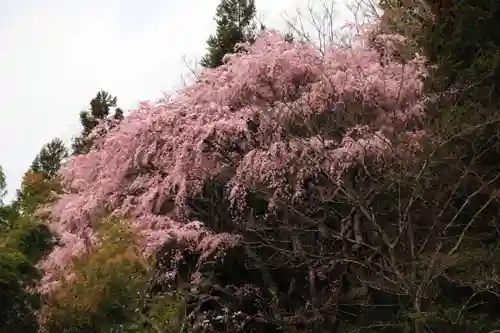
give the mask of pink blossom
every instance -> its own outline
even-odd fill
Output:
[[[227,56],[227,63],[217,69],[206,69],[195,84],[190,85],[177,95],[154,102],[145,102],[118,125],[94,131],[95,145],[90,154],[73,157],[60,171],[67,192],[51,208],[52,228],[63,235],[65,243],[51,254],[43,264],[48,270],[46,282],[50,283],[54,271],[62,269],[69,263],[71,255],[79,255],[89,244],[80,239],[84,233],[92,234],[94,224],[109,214],[130,217],[142,238],[144,254],[151,254],[166,242],[175,239],[193,250],[208,256],[221,247],[235,245],[239,238],[235,235],[217,234],[205,228],[201,222],[186,220],[187,212],[186,199],[198,193],[209,178],[225,179],[233,204],[242,206],[247,189],[264,185],[272,198],[301,197],[303,180],[320,170],[327,170],[331,177],[341,181],[343,173],[354,164],[366,160],[378,161],[393,151],[391,137],[424,117],[422,97],[423,79],[427,74],[423,58],[417,57],[404,65],[364,44],[348,49],[329,48],[323,56],[313,45],[286,42],[277,32],[264,32],[253,45],[244,44],[245,52]],[[331,136],[332,129],[344,127],[341,139]],[[175,204],[168,211],[162,211],[163,203],[169,200]],[[388,46],[399,39],[383,36]]]

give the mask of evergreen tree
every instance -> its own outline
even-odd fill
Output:
[[[0,230],[0,333],[9,332],[38,332],[37,312],[41,304],[41,296],[35,289],[41,278],[41,272],[36,268],[36,264],[40,259],[54,244],[52,236],[48,228],[44,224],[38,223],[27,217],[19,218],[15,221],[9,221],[10,228]]]
[[[487,107],[499,103],[500,81],[500,29],[500,2],[491,0],[484,1],[464,0],[445,1],[431,0],[426,1],[406,0],[380,0],[379,5],[384,11],[381,21],[384,32],[395,32],[403,35],[415,43],[415,48],[426,56],[430,62],[437,66],[437,70],[433,72],[432,85],[433,90],[443,91],[451,87],[455,89],[466,89],[462,99],[474,99]]]
[[[86,154],[89,150],[92,144],[92,142],[88,140],[88,136],[97,125],[103,120],[108,119],[111,109],[115,108],[112,118],[115,120],[120,121],[124,118],[123,111],[119,108],[117,108],[117,97],[113,96],[104,90],[100,90],[90,102],[90,109],[81,111],[80,114],[80,122],[83,128],[81,135],[75,138],[72,147],[73,151],[72,154],[75,155]]]
[[[500,103],[500,47],[500,2],[491,0],[487,1],[457,0],[440,3],[436,1],[430,1],[432,6],[435,19],[427,25],[422,43],[430,60],[440,66],[436,74],[438,78],[438,89],[452,87],[463,88],[467,90],[466,99],[474,98],[487,108],[494,105],[495,109]]]
[[[201,63],[202,67],[214,68],[220,66],[223,62],[223,58],[226,54],[235,52],[236,43],[251,41],[255,38],[255,24],[254,19],[256,11],[254,0],[222,0],[218,6],[216,12],[215,20],[217,24],[216,34],[211,36],[207,41],[208,46],[206,55],[202,58]]]
[[[0,230],[2,230],[9,227],[11,222],[13,218],[17,217],[17,211],[15,206],[11,204],[6,204],[4,200],[7,193],[7,187],[6,178],[2,168],[0,165]]]
[[[56,138],[44,145],[33,161],[29,169],[23,177],[20,188],[17,193],[17,197],[14,203],[20,211],[25,214],[30,214],[36,210],[39,205],[50,201],[53,197],[53,193],[57,191],[58,187],[57,172],[64,161],[69,156],[68,150],[61,139]]]
[[[62,162],[68,157],[68,151],[62,140],[58,138],[55,138],[48,143],[44,145],[38,154],[33,161],[31,165],[30,170],[32,172],[42,173],[49,177],[54,177],[57,172],[61,166]]]
[[[39,223],[29,216],[22,216],[14,203],[6,204],[0,199],[0,333],[9,332],[18,332],[35,333],[39,331],[38,327],[37,312],[41,304],[41,295],[35,290],[42,276],[35,264],[54,246],[54,240],[51,233],[46,225]],[[6,185],[4,175],[0,167],[0,195],[4,192]]]

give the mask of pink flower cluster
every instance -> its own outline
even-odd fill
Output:
[[[347,49],[331,48],[322,56],[313,45],[286,42],[278,33],[269,31],[262,34],[253,45],[247,44],[244,52],[228,56],[228,62],[219,68],[205,70],[196,82],[177,95],[154,102],[143,103],[121,123],[95,139],[95,146],[89,154],[73,157],[60,171],[66,192],[50,209],[52,225],[62,236],[63,245],[55,249],[43,264],[48,284],[69,262],[70,255],[80,253],[94,241],[93,224],[111,214],[129,217],[143,237],[144,251],[151,254],[169,239],[176,238],[195,250],[209,253],[224,243],[237,242],[237,236],[215,234],[196,221],[185,221],[186,199],[200,191],[208,178],[226,179],[231,201],[238,207],[247,189],[256,186],[265,186],[273,197],[300,197],[302,180],[321,169],[340,181],[345,170],[358,161],[380,159],[393,151],[391,137],[407,132],[407,128],[424,117],[422,99],[423,79],[427,74],[424,59],[418,57],[404,64],[368,46],[358,46]],[[172,207],[165,211],[164,202],[172,202]],[[408,137],[416,138],[421,135],[408,132]],[[332,134],[337,128],[341,134],[340,138]]]

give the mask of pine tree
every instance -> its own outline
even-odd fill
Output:
[[[218,6],[216,12],[215,20],[217,24],[216,34],[211,36],[207,41],[207,54],[202,58],[201,63],[202,67],[214,68],[220,66],[223,62],[223,58],[226,54],[234,52],[236,44],[243,42],[252,41],[255,37],[255,24],[254,19],[256,11],[254,0],[222,0]]]
[[[30,172],[44,173],[48,177],[54,177],[57,172],[61,166],[62,162],[68,157],[68,151],[62,140],[58,138],[55,138],[48,143],[44,145],[38,154],[33,161],[30,168]]]
[[[35,211],[39,205],[50,201],[53,197],[53,193],[58,191],[59,183],[56,176],[59,169],[64,161],[69,155],[68,150],[61,139],[56,138],[44,145],[33,161],[28,171],[24,174],[21,186],[17,193],[17,197],[15,203],[24,214],[29,214]]]
[[[90,102],[90,109],[81,111],[80,114],[80,122],[83,128],[81,135],[75,138],[72,147],[73,151],[72,154],[77,155],[84,154],[88,152],[92,144],[87,137],[98,124],[103,120],[108,119],[111,109],[115,108],[112,118],[120,122],[124,118],[123,111],[119,108],[117,108],[117,98],[105,91],[100,90]]]

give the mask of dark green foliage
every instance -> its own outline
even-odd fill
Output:
[[[61,165],[68,156],[68,151],[62,140],[58,138],[56,138],[44,145],[33,161],[30,167],[29,171],[38,173],[42,173],[47,176],[51,178],[55,176]]]
[[[486,103],[498,101],[500,74],[500,2],[492,0],[479,1],[467,0],[444,1],[441,6],[435,5],[433,11],[436,19],[427,23],[426,28],[420,39],[422,45],[431,62],[439,65],[439,69],[436,75],[441,79],[436,81],[441,89],[453,86],[467,88],[467,99],[472,98],[482,100]]]
[[[399,33],[409,38],[412,50],[422,52],[437,69],[429,80],[430,88],[435,92],[441,93],[451,87],[458,92],[462,101],[480,103],[484,108],[498,103],[500,72],[500,29],[500,4],[493,0],[476,1],[472,0],[429,0],[425,1],[415,0],[380,0],[379,4],[383,10],[381,30],[387,33]]]
[[[7,192],[6,191],[7,184],[6,182],[6,178],[2,168],[0,165],[0,205],[3,205],[3,199]]]
[[[223,62],[223,57],[227,54],[235,52],[235,47],[237,43],[251,41],[255,35],[255,28],[254,19],[256,11],[254,0],[222,0],[218,6],[216,12],[215,20],[217,24],[216,34],[211,36],[208,40],[207,54],[201,59],[201,65],[205,67],[214,68],[220,66]]]
[[[33,213],[39,206],[52,200],[58,189],[58,180],[57,173],[62,165],[69,155],[68,150],[61,139],[56,138],[43,146],[39,153],[35,157],[30,167],[23,177],[21,187],[17,192],[17,198],[13,203],[19,211],[26,215]]]
[[[19,216],[18,206],[14,203],[9,203],[11,204],[4,205],[0,205],[0,229],[8,228],[12,226],[11,223],[16,220]]]
[[[14,226],[9,231],[4,244],[7,247],[15,249],[23,254],[31,263],[37,263],[55,244],[54,237],[46,225],[41,223],[38,223],[29,218],[25,217],[26,218],[20,218],[16,221]]]
[[[185,301],[181,295],[168,295],[158,294],[151,297],[146,301],[146,305],[142,312],[138,311],[136,317],[120,327],[114,331],[117,333],[179,333],[181,328],[182,321],[184,317]]]
[[[34,290],[41,278],[41,274],[35,266],[42,255],[53,247],[53,237],[46,226],[27,219],[20,218],[14,222],[10,222],[11,228],[0,231],[0,332],[19,332],[34,333],[38,332],[38,323],[36,312],[41,307],[41,295]]]
[[[117,97],[112,96],[107,91],[100,90],[90,102],[90,109],[81,111],[80,114],[80,122],[83,128],[80,136],[75,138],[72,145],[73,155],[78,155],[87,153],[92,145],[92,143],[86,138],[99,123],[101,121],[109,118],[112,108],[115,108],[112,117],[115,120],[121,121],[124,116],[123,111],[119,108],[117,108]]]
[[[38,325],[37,312],[41,304],[41,295],[35,289],[42,275],[40,271],[35,266],[44,254],[48,252],[54,245],[54,238],[47,226],[27,216],[23,216],[19,210],[19,205],[15,203],[6,204],[0,200],[0,333],[13,332],[38,333]],[[5,178],[0,167],[0,192],[6,187]]]
[[[9,227],[12,221],[16,219],[18,215],[18,212],[14,204],[4,204],[4,198],[7,193],[6,189],[7,185],[4,172],[0,165],[0,230]]]
[[[28,286],[33,286],[39,278],[39,274],[30,261],[21,253],[14,249],[6,248],[0,248],[0,324],[0,332],[5,333],[8,329],[12,332],[36,332],[37,326],[35,314],[35,310],[39,307],[39,298],[36,294],[25,291],[24,288]]]

